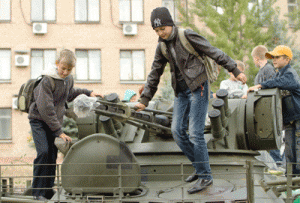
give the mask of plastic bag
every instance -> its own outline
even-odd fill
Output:
[[[95,97],[89,97],[84,94],[80,94],[82,95],[77,96],[74,101],[74,113],[80,118],[88,116],[88,115],[91,111],[93,109],[100,105],[97,101],[97,98]]]

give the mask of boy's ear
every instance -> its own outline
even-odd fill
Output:
[[[55,64],[58,65],[59,61],[57,60],[56,59]]]

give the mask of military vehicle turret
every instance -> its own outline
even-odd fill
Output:
[[[176,144],[172,137],[170,128],[172,120],[172,102],[161,100],[152,101],[145,111],[137,112],[133,109],[136,103],[122,103],[116,94],[111,94],[96,102],[100,104],[85,117],[76,119],[78,130],[78,139],[65,154],[64,160],[60,167],[60,175],[57,181],[58,190],[49,202],[115,202],[142,203],[183,202],[216,203],[226,202],[245,203],[254,202],[265,203],[286,202],[282,191],[287,191],[287,195],[291,195],[291,185],[299,182],[298,178],[294,178],[288,173],[287,177],[279,177],[265,173],[265,164],[254,157],[260,154],[257,150],[264,150],[279,149],[282,129],[281,98],[280,89],[269,89],[249,93],[248,99],[228,99],[228,94],[226,90],[218,90],[216,99],[210,100],[207,124],[205,128],[205,138],[209,150],[210,162],[214,180],[214,184],[205,190],[195,194],[188,194],[187,189],[194,183],[187,183],[183,180],[194,171],[193,167]]]

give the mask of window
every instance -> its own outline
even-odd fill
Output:
[[[34,79],[40,76],[41,75],[43,70],[50,68],[54,66],[55,66],[56,54],[56,50],[32,50],[31,53],[31,78]]]
[[[101,79],[101,51],[99,50],[76,50],[76,56],[77,58],[76,67],[76,80],[81,81],[100,81]]]
[[[145,79],[145,60],[144,51],[138,50],[136,51],[121,51],[120,54],[120,80],[123,81],[144,81]]]
[[[0,109],[0,140],[7,140],[11,139],[11,109]]]
[[[31,0],[31,20],[32,22],[39,21],[44,21],[51,22],[55,21],[56,17],[56,0]]]
[[[186,11],[187,9],[187,1],[185,0],[178,0],[180,1],[174,0],[162,0],[162,6],[168,8],[173,19],[174,23],[180,23],[180,14],[178,10],[178,5],[179,7],[178,3],[180,3],[180,6],[184,8]]]
[[[289,22],[289,26],[293,27],[295,24],[295,17],[290,16],[294,14],[292,13],[298,9],[298,7],[297,0],[288,0],[288,8]]]
[[[11,0],[1,0],[0,3],[0,22],[9,22],[11,19],[10,20],[11,16]]]
[[[100,4],[99,0],[75,0],[75,21],[78,22],[85,22],[83,23],[90,22],[99,22],[100,20]]]
[[[6,80],[10,80],[11,78],[11,52],[12,51],[8,50],[3,49],[5,50],[0,50],[0,81]]]
[[[143,22],[143,0],[119,0],[119,21],[122,22]]]

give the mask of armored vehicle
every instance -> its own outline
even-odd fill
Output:
[[[293,202],[292,189],[298,188],[299,177],[292,177],[290,165],[287,169],[287,176],[277,176],[266,173],[266,165],[254,157],[260,155],[259,150],[279,149],[282,130],[281,96],[279,88],[250,92],[247,99],[228,99],[228,94],[226,90],[217,90],[217,98],[210,100],[209,110],[205,130],[205,138],[209,151],[210,163],[214,180],[213,185],[196,194],[188,194],[187,190],[194,183],[187,183],[183,180],[194,171],[192,165],[184,155],[173,139],[171,133],[172,111],[172,102],[161,100],[152,101],[144,111],[138,112],[134,110],[135,103],[123,103],[116,94],[111,94],[97,101],[98,106],[85,117],[77,117],[76,121],[78,128],[78,140],[74,141],[69,150],[65,151],[65,156],[62,164],[57,167],[56,193],[49,202],[116,202],[139,203],[187,202],[192,203],[248,203],[253,202],[262,203]],[[2,202],[28,202],[29,196],[13,197],[5,193]]]

